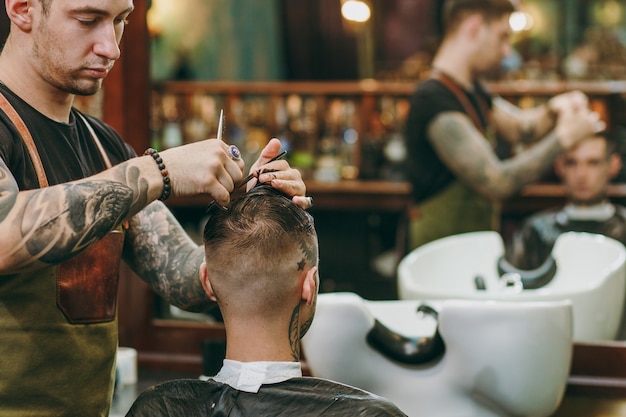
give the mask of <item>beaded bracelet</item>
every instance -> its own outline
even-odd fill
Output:
[[[154,159],[157,164],[163,178],[164,187],[161,195],[158,200],[164,201],[170,197],[171,191],[171,182],[168,171],[162,159],[159,154],[156,150],[152,148],[148,148],[144,153],[144,155],[150,155]]]

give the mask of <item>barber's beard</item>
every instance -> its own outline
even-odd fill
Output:
[[[65,90],[75,95],[82,96],[90,96],[96,94],[102,87],[102,79],[97,81],[89,84],[89,86],[82,87],[78,85],[71,89]]]
[[[54,77],[51,73],[49,78],[47,79],[49,83],[58,89],[67,93],[80,96],[90,96],[96,94],[102,87],[103,81],[102,79],[92,80],[87,79],[66,71],[57,71]]]
[[[59,90],[71,94],[83,96],[90,96],[95,94],[102,88],[103,80],[101,79],[92,80],[79,76],[82,66],[77,69],[65,64],[66,60],[63,54],[63,50],[55,46],[54,42],[50,41],[45,41],[41,43],[35,42],[32,51],[33,59],[39,66],[38,71],[41,77],[48,83]]]

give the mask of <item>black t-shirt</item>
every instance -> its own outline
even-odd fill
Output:
[[[461,103],[453,93],[439,81],[429,78],[418,85],[410,100],[410,109],[407,119],[405,131],[405,137],[408,154],[406,171],[409,179],[412,184],[414,201],[419,202],[432,196],[452,182],[455,176],[440,159],[427,136],[427,129],[432,120],[440,113],[450,111],[466,112]],[[465,91],[470,102],[481,119],[482,127],[486,130],[488,121],[479,104],[479,100],[487,104],[488,109],[492,107],[491,96],[479,82],[474,82],[474,92]]]
[[[387,399],[353,387],[319,378],[309,377],[299,377],[278,383],[263,385],[257,393],[239,391],[225,384],[211,380],[206,381],[187,379],[171,381],[151,387],[139,395],[126,416],[131,417],[201,417],[216,416],[245,417],[282,416],[286,417],[301,416],[334,416],[338,417],[355,416],[368,417],[407,416]]]
[[[69,124],[56,122],[42,114],[25,102],[0,82],[0,90],[22,118],[33,138],[50,184],[54,185],[84,178],[104,170],[106,166],[88,129],[78,115],[78,110],[73,108],[71,112]],[[0,155],[17,181],[20,190],[25,190],[39,188],[37,177],[27,149],[20,135],[6,114],[0,110]],[[131,146],[126,144],[114,129],[94,117],[84,115],[97,135],[113,165],[137,156]]]

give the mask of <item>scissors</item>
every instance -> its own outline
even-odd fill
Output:
[[[223,109],[221,109],[219,119],[217,131],[217,139],[221,141],[222,140],[222,136],[224,120],[224,116]]]
[[[218,140],[222,140],[222,134],[224,126],[224,119],[223,108],[220,112],[217,135],[216,137]],[[235,191],[254,178],[254,174],[250,173],[233,189],[233,193]],[[286,155],[288,151],[284,150],[277,155],[269,160],[268,163],[278,160],[283,159]],[[223,210],[227,210],[228,208],[219,204],[214,200],[208,205],[207,211],[210,211],[214,205],[216,205]]]

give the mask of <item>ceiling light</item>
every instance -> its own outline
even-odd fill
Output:
[[[342,15],[346,20],[361,23],[368,21],[371,15],[371,11],[369,5],[363,1],[359,0],[347,0],[342,3],[341,11]]]

